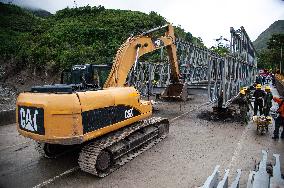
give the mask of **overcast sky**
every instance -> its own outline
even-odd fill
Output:
[[[0,0],[5,2],[9,1],[19,5],[27,6],[44,9],[52,13],[57,11],[66,7],[84,6],[88,5],[92,6],[103,5],[105,8],[141,11],[147,13],[154,11],[166,18],[167,20],[175,25],[179,25],[187,31],[191,32],[194,36],[202,38],[206,46],[210,47],[215,44],[215,39],[220,37],[221,35],[229,38],[230,35],[229,30],[231,26],[237,29],[243,25],[253,42],[258,36],[258,35],[271,25],[275,21],[280,20],[284,20],[284,0],[76,0],[74,4],[74,0]]]

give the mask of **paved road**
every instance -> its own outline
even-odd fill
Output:
[[[208,121],[197,118],[197,115],[202,111],[211,110],[211,106],[203,106],[194,111],[198,105],[206,102],[206,95],[192,95],[190,100],[184,103],[175,103],[171,102],[158,104],[159,111],[154,115],[168,117],[171,121],[170,134],[165,140],[139,156],[105,178],[101,179],[92,176],[79,170],[76,162],[78,154],[74,152],[55,160],[50,160],[41,158],[34,149],[32,141],[23,137],[18,135],[14,124],[0,127],[0,187],[39,187],[43,186],[52,187],[192,187],[202,185],[217,164],[221,165],[221,170],[227,168],[231,168],[230,181],[236,169],[240,167],[243,171],[241,178],[241,187],[245,187],[249,171],[253,169],[255,161],[261,160],[261,149],[269,150],[269,159],[272,160],[272,153],[281,153],[282,169],[284,173],[284,140],[274,141],[271,139],[273,128],[269,127],[269,134],[262,136],[256,135],[256,128],[251,122],[246,126],[241,126],[241,124],[234,122],[229,123]],[[176,118],[182,114],[183,116]]]

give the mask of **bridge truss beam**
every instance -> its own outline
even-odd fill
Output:
[[[191,43],[176,39],[177,51],[181,76],[188,85],[206,85],[208,89],[208,97],[211,102],[221,102],[222,107],[227,107],[238,94],[241,87],[252,85],[255,79],[257,65],[256,52],[244,28],[242,27],[236,31],[231,26],[230,31],[231,35],[230,48],[230,54],[223,57],[206,48],[202,48]],[[165,87],[170,83],[170,69],[168,61],[165,57],[162,48],[160,58],[162,63],[140,62],[134,67],[132,68],[128,77],[128,85],[133,85],[140,91],[142,95],[154,94],[154,88]]]

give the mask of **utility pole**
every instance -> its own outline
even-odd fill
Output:
[[[274,44],[279,45],[280,45],[280,61],[279,65],[280,73],[281,75],[283,73],[282,69],[282,65],[283,53],[283,45],[280,40],[278,43],[275,39],[273,40]]]
[[[282,74],[282,43],[280,44],[281,46],[281,55],[280,58],[281,56],[280,61],[280,74]]]

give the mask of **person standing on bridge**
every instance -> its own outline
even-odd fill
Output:
[[[265,97],[265,93],[262,89],[261,91],[261,84],[257,84],[256,89],[253,95],[255,97],[254,106],[254,115],[256,116],[259,109],[260,115],[264,114],[263,113],[263,98]]]
[[[256,81],[255,79],[256,84],[261,84],[261,82],[262,80],[260,75],[259,75],[257,76],[256,77]]]
[[[265,85],[266,80],[266,76],[264,75],[262,75],[262,85]]]
[[[275,75],[273,73],[271,76],[272,81],[272,85],[275,86]]]
[[[273,135],[272,139],[279,139],[279,130],[280,126],[284,127],[284,100],[283,98],[273,97],[273,99],[277,104],[278,102],[279,107],[277,111],[279,114],[277,118],[275,120],[275,124],[274,137]],[[281,139],[284,139],[284,130],[282,130],[281,137]]]
[[[264,98],[264,104],[263,113],[265,116],[269,116],[270,108],[272,107],[272,103],[273,95],[272,95],[270,87],[267,85],[266,87],[265,85],[265,90],[266,94]]]

